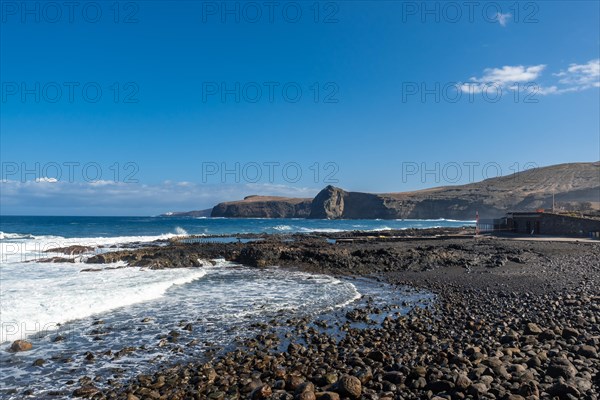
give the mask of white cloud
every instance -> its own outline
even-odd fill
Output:
[[[43,178],[38,178],[37,177],[36,182],[41,183],[55,183],[59,181],[55,178],[41,177]]]
[[[496,15],[496,19],[501,26],[504,27],[506,26],[509,20],[512,16],[512,14],[508,13],[504,14],[499,12]]]
[[[557,86],[550,86],[548,87],[538,87],[536,93],[539,94],[544,95],[555,94],[559,94],[560,91]]]
[[[517,66],[504,66],[501,68],[485,68],[483,77],[475,81],[486,83],[491,82],[496,83],[502,86],[509,84],[512,84],[520,82],[530,82],[535,80],[540,76],[542,71],[546,68],[545,64],[526,67],[521,65]]]
[[[97,180],[89,182],[90,185],[95,186],[102,186],[117,185],[122,183],[109,180]]]
[[[566,71],[562,71],[553,75],[560,78],[559,81],[560,84],[567,85],[575,90],[583,90],[595,87],[600,87],[600,59],[594,59],[596,60],[591,60],[585,64],[571,64]]]
[[[156,184],[127,183],[110,181],[78,182],[71,183],[50,178],[23,182],[12,180],[0,181],[0,201],[2,205],[2,213],[15,214],[96,215],[154,215],[172,211],[186,211],[210,208],[222,201],[238,200],[248,195],[257,194],[264,195],[313,198],[320,189],[273,184],[199,184],[191,182],[181,182],[169,181]]]
[[[559,80],[540,82],[542,75],[548,66],[544,64],[529,66],[518,65],[514,66],[504,66],[500,68],[485,68],[481,77],[471,77],[468,81],[459,83],[459,87],[463,92],[472,93],[479,93],[492,87],[515,90],[523,90],[524,85],[529,85],[528,89],[536,94],[545,95],[560,94],[580,91],[600,87],[600,58],[584,64],[571,64],[567,69],[551,75]]]
[[[515,84],[528,83],[535,81],[546,67],[545,63],[540,65],[528,66],[519,65],[517,66],[504,66],[500,68],[486,68],[482,77],[471,77],[469,81],[460,83],[459,86],[462,91],[468,93],[480,93],[485,90],[494,87],[502,89],[509,88],[514,89]]]

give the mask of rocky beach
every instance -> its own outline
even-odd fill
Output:
[[[0,1],[0,68],[2,72],[0,118],[0,400],[600,400],[600,1],[165,1]]]
[[[222,258],[256,268],[271,266],[350,278],[363,277],[388,284],[391,291],[408,287],[434,294],[435,298],[403,315],[386,306],[374,305],[366,298],[343,316],[320,315],[312,319],[277,319],[258,324],[250,337],[232,349],[208,354],[200,360],[174,365],[162,365],[150,375],[141,375],[127,382],[109,380],[109,387],[97,388],[92,377],[80,379],[72,394],[78,397],[100,399],[296,399],[304,400],[367,399],[597,399],[600,392],[600,288],[600,243],[572,241],[516,240],[512,238],[474,237],[470,228],[371,232],[324,233],[308,235],[248,235],[236,242],[221,243],[202,238],[197,241],[173,239],[169,243],[101,254],[88,259],[92,272],[109,262],[126,261],[129,265],[160,269],[194,265],[200,268],[211,259]],[[177,337],[180,333],[170,331],[168,338]]]

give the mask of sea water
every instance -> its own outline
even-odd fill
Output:
[[[428,221],[319,221],[303,220],[158,218],[128,217],[3,217],[0,224],[0,365],[2,372],[0,383],[0,398],[23,398],[22,391],[26,388],[33,390],[32,398],[42,398],[46,393],[71,387],[82,377],[98,377],[97,387],[117,371],[121,380],[149,370],[158,362],[173,362],[202,354],[212,346],[227,346],[249,333],[252,323],[312,315],[347,307],[370,290],[368,285],[326,276],[280,270],[277,266],[259,270],[218,260],[214,266],[201,268],[153,270],[127,266],[123,263],[104,265],[100,271],[83,271],[91,266],[75,255],[74,262],[45,263],[42,259],[56,254],[45,251],[57,247],[84,245],[94,248],[88,254],[131,247],[144,243],[189,234],[203,235],[218,234],[369,230],[462,226],[471,222],[442,220]],[[33,350],[21,353],[7,352],[12,340],[27,339],[33,343]],[[174,330],[181,335],[173,341],[168,334]],[[45,360],[42,366],[32,365],[38,359]]]

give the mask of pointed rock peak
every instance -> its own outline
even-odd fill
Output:
[[[328,193],[336,192],[340,192],[345,193],[347,192],[343,189],[332,185],[329,185],[325,187],[320,193],[325,192],[330,192]]]
[[[310,218],[319,219],[338,219],[343,217],[344,209],[344,199],[348,193],[342,189],[329,185],[321,191],[317,195],[313,200],[311,209]]]

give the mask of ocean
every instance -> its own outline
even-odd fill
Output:
[[[89,266],[79,257],[72,263],[41,263],[40,259],[54,255],[45,250],[72,245],[103,246],[99,251],[112,251],[111,247],[126,248],[135,242],[145,242],[185,235],[230,235],[250,233],[337,232],[352,230],[381,230],[415,228],[472,226],[474,221],[428,220],[342,220],[336,221],[291,219],[231,219],[156,217],[34,217],[2,216],[0,222],[0,363],[3,377],[0,381],[0,399],[39,398],[75,385],[82,376],[96,377],[95,385],[100,386],[108,379],[115,379],[115,370],[120,380],[151,370],[158,362],[175,362],[201,356],[211,346],[226,348],[252,332],[251,325],[277,318],[298,318],[332,312],[343,312],[367,295],[389,303],[389,293],[396,292],[382,288],[382,284],[365,280],[353,280],[282,270],[276,267],[258,270],[220,260],[213,267],[166,270],[150,270],[117,264],[98,272],[83,272]],[[33,350],[21,353],[9,353],[6,348],[17,338],[32,341]],[[395,302],[399,305],[408,300],[417,302],[431,298],[428,294],[406,291]],[[169,332],[177,331],[182,336],[173,342]]]
[[[105,238],[159,236],[192,235],[223,235],[241,233],[332,232],[355,230],[375,231],[382,230],[416,228],[474,226],[474,221],[461,221],[441,219],[423,220],[322,220],[296,219],[241,219],[219,218],[161,217],[78,217],[26,216],[1,216],[0,221],[0,239],[14,239],[20,236],[54,236],[68,238]]]

